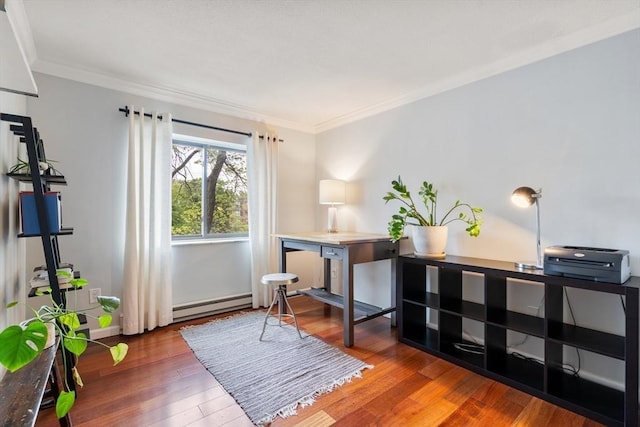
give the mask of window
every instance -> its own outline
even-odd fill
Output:
[[[242,145],[179,135],[174,135],[172,155],[172,234],[174,238],[216,238],[248,235],[248,228],[246,146]]]

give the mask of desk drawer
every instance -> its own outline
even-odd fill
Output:
[[[323,258],[336,259],[342,259],[344,250],[343,248],[339,248],[328,246],[322,246],[321,251],[321,255]]]

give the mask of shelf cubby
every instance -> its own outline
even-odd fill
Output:
[[[513,311],[503,310],[491,310],[487,307],[487,324],[520,332],[526,334],[540,337],[544,337],[544,319],[539,317],[524,314]]]
[[[491,372],[503,378],[511,380],[510,384],[516,383],[531,388],[540,392],[544,390],[544,365],[535,361],[517,356],[513,354],[508,354],[501,352],[493,354],[490,346],[489,351],[488,359],[494,361],[488,369]]]
[[[607,419],[611,421],[606,424],[630,425],[624,420],[625,406],[625,392],[590,381],[581,378],[571,374],[557,367],[553,367],[548,369],[549,384],[547,388],[547,393],[552,396],[575,407],[574,411],[583,413],[587,416],[593,418],[598,418],[602,415]]]

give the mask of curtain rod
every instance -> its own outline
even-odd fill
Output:
[[[180,123],[182,124],[199,127],[220,131],[251,137],[253,133],[250,133],[234,130],[217,127],[198,123],[172,118],[172,122]],[[119,108],[119,111],[125,113],[125,116],[129,117],[128,116],[131,112],[128,107],[123,108]],[[150,118],[153,116],[148,113],[144,113],[144,116]],[[138,115],[141,113],[138,111],[133,111],[134,115]],[[162,115],[157,115],[158,119],[162,119]]]

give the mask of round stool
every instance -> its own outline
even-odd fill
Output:
[[[297,275],[290,273],[275,273],[264,275],[261,280],[261,283],[268,287],[271,285],[278,285],[274,293],[274,297],[267,311],[263,325],[263,328],[259,340],[262,340],[267,325],[272,326],[282,326],[283,318],[292,318],[297,330],[299,337],[302,338],[294,312],[287,300],[287,285],[296,283],[299,279]],[[278,302],[278,324],[269,324],[268,321],[271,311],[277,300]],[[285,310],[285,304],[288,309],[289,313]]]

